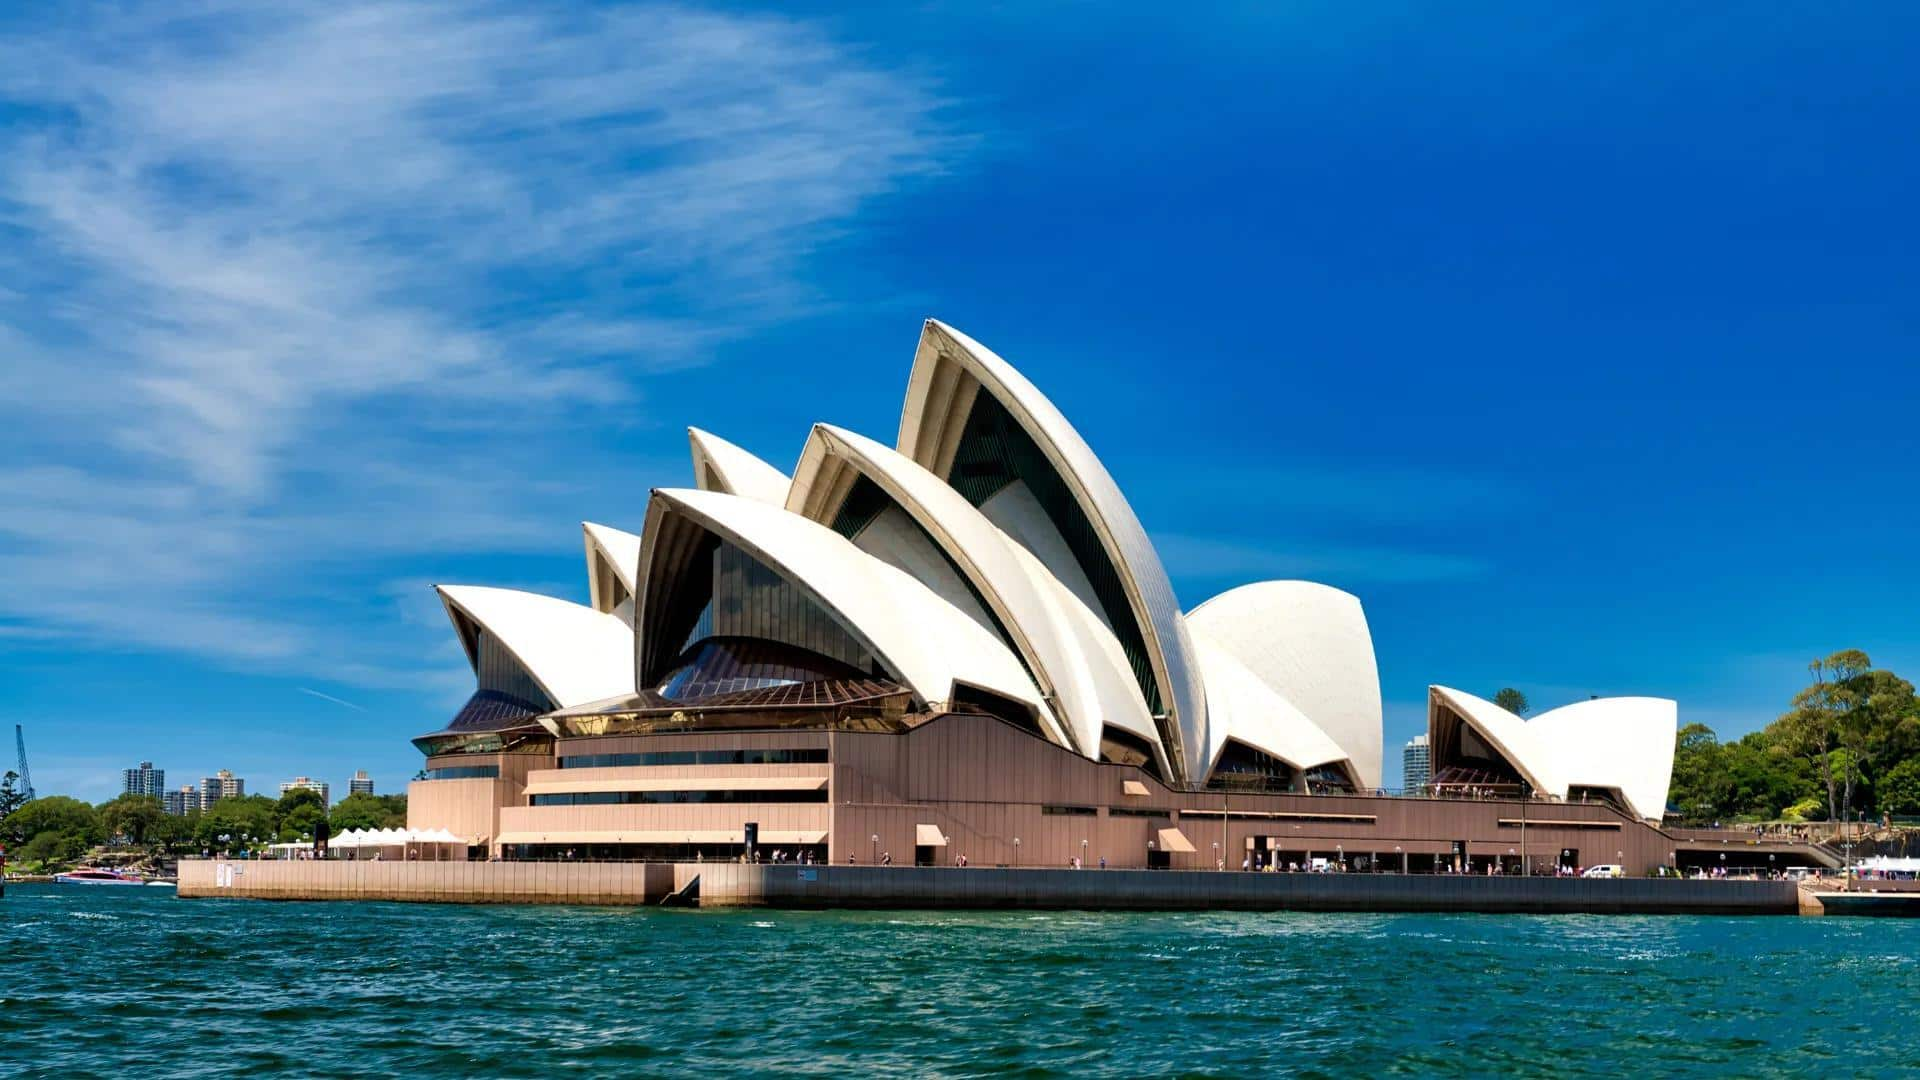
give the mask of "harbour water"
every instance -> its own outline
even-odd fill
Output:
[[[1688,917],[706,911],[176,900],[169,891],[44,886],[10,886],[0,908],[0,1070],[8,1075],[535,1076],[566,1068],[597,1075],[665,1075],[697,1070],[774,1074],[1228,1076],[1253,1075],[1890,1075],[1920,1068],[1913,1025],[1920,996],[1920,920]]]

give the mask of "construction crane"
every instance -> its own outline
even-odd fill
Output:
[[[18,783],[26,801],[31,801],[36,797],[31,780],[27,757],[24,742],[23,726],[16,723],[16,741],[18,756]]]

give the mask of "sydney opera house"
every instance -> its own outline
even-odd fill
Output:
[[[479,858],[719,859],[744,855],[857,863],[1210,867],[1329,861],[1355,869],[1487,872],[1617,863],[1636,873],[1676,862],[1675,839],[1661,830],[1677,717],[1673,701],[1639,698],[1590,700],[1525,720],[1460,690],[1430,688],[1431,787],[1393,796],[1382,791],[1382,702],[1372,640],[1360,600],[1331,586],[1292,580],[1244,584],[1183,611],[1151,541],[1112,477],[1064,416],[1009,363],[953,328],[930,320],[918,343],[894,445],[823,423],[812,428],[789,475],[717,436],[690,431],[693,487],[653,490],[635,530],[584,525],[589,605],[485,586],[438,588],[478,686],[450,723],[413,741],[427,759],[410,792],[410,825],[453,830]]]

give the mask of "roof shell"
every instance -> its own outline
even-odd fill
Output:
[[[624,620],[631,624],[631,598],[634,592],[640,546],[640,537],[611,527],[589,522],[582,523],[592,605],[596,611],[624,616]],[[627,602],[623,602],[614,595],[624,589]]]
[[[820,521],[835,511],[847,485],[833,463],[842,461],[854,472],[871,480],[910,515],[961,572],[991,610],[1037,679],[1075,748],[1088,758],[1099,758],[1102,725],[1108,722],[1158,744],[1157,732],[1123,654],[1111,631],[1024,549],[1010,540],[958,492],[918,463],[872,439],[844,429],[816,424],[796,471],[787,509]]]
[[[1208,697],[1210,741],[1205,758],[1209,775],[1218,762],[1230,739],[1280,758],[1303,772],[1321,765],[1338,764],[1350,771],[1354,770],[1347,751],[1332,739],[1305,714],[1237,660],[1232,653],[1202,632],[1193,631],[1193,640],[1205,680]]]
[[[1192,780],[1199,777],[1185,747],[1192,747],[1195,759],[1207,742],[1206,701],[1191,643],[1168,577],[1141,524],[1110,474],[1066,418],[1035,386],[998,355],[944,323],[929,319],[924,327],[904,403],[898,445],[902,453],[938,474],[951,459],[957,436],[979,388],[991,393],[1025,430],[1067,484],[1117,572],[1145,644],[1167,718],[1161,738],[1171,758]]]
[[[1265,581],[1237,587],[1211,598],[1185,617],[1192,632],[1204,634],[1310,719],[1347,753],[1364,788],[1380,787],[1383,755],[1383,712],[1377,664],[1370,631],[1359,599],[1344,591],[1307,581]]]
[[[457,628],[463,617],[486,629],[511,654],[557,705],[563,708],[633,691],[633,631],[621,618],[570,602],[524,591],[479,586],[435,586]]]
[[[788,477],[770,464],[735,444],[703,430],[690,427],[688,433],[696,486],[701,489],[743,496],[778,506],[784,504],[789,484]]]
[[[1537,789],[1564,800],[1574,787],[1617,788],[1631,809],[1643,818],[1659,819],[1665,812],[1678,724],[1677,703],[1670,699],[1643,697],[1597,698],[1550,710],[1528,721],[1487,700],[1446,686],[1431,686],[1430,718],[1435,704],[1448,704],[1491,744]]]
[[[749,497],[688,489],[657,489],[653,494],[644,531],[637,619],[644,627],[652,590],[652,556],[661,523],[670,515],[680,515],[744,549],[794,583],[837,620],[897,679],[930,705],[949,702],[956,680],[997,693],[1031,706],[1045,723],[1052,720],[1043,699],[1017,660],[995,636],[907,574],[865,552],[828,527]]]

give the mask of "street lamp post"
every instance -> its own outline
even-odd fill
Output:
[[[1213,842],[1212,845],[1216,858],[1216,869],[1224,869],[1224,860],[1221,855],[1221,846],[1219,842]]]
[[[1083,838],[1082,843],[1082,857],[1080,863],[1080,868],[1084,869],[1087,864],[1087,857],[1089,845],[1089,841]]]
[[[1019,868],[1019,854],[1021,843],[1021,839],[1017,836],[1012,838],[1012,842],[1014,850],[1014,864],[1015,868]]]
[[[871,835],[870,839],[871,845],[870,864],[877,865],[878,861],[878,856],[877,847],[879,838],[877,833]]]

